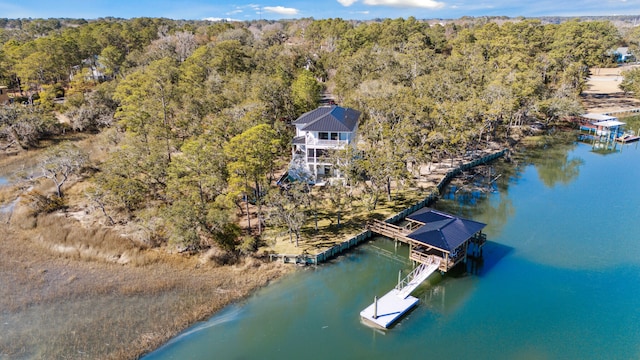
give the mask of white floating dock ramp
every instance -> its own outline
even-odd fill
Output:
[[[372,304],[360,312],[361,317],[365,323],[371,325],[382,328],[387,329],[396,321],[417,304],[419,300],[409,294],[416,288],[434,272],[439,268],[439,261],[428,264],[422,264],[417,267],[403,280],[399,281],[398,286],[390,291],[379,299],[376,298]]]

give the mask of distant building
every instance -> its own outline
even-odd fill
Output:
[[[619,63],[623,63],[636,61],[634,54],[630,52],[628,47],[618,47],[613,53],[617,62]]]
[[[293,141],[293,158],[288,174],[294,179],[304,179],[312,183],[322,183],[328,178],[342,176],[333,167],[330,157],[330,151],[344,149],[348,146],[354,146],[357,131],[360,112],[356,110],[335,105],[328,105],[319,107],[302,115],[293,123],[296,127],[296,135]]]

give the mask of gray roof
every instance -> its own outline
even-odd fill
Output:
[[[486,226],[486,224],[470,220],[459,218],[453,215],[442,212],[429,208],[424,208],[406,217],[408,219],[425,224],[407,236],[418,242],[450,252],[472,237]]]
[[[304,145],[305,143],[305,136],[297,136],[299,137],[294,137],[292,143],[295,145]]]
[[[616,120],[617,120],[617,118],[613,116],[603,114],[595,113],[586,113],[579,116],[583,118],[587,119],[593,122],[597,121]]]
[[[354,131],[361,113],[359,111],[349,108],[345,108],[335,105],[331,105],[329,106],[321,106],[316,109],[303,114],[298,119],[293,122],[294,125],[303,125],[301,130],[306,131],[323,131],[346,132],[350,132]]]

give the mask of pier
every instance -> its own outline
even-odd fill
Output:
[[[409,257],[417,266],[404,280],[399,278],[398,285],[379,299],[375,297],[373,303],[359,313],[364,323],[380,328],[387,329],[395,322],[417,304],[418,299],[410,295],[414,290],[432,274],[437,271],[445,273],[457,265],[467,260],[468,255],[481,256],[482,248],[486,241],[486,237],[481,231],[487,224],[461,218],[429,208],[424,208],[406,217],[407,225],[401,226],[377,220],[368,223],[367,227],[370,232],[376,233],[407,244],[411,247]]]

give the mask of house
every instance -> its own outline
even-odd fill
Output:
[[[340,172],[332,167],[331,151],[344,149],[348,146],[355,146],[355,139],[357,131],[360,112],[356,110],[335,105],[326,105],[305,113],[292,123],[296,126],[296,134],[293,140],[293,159],[288,173],[291,178],[305,180],[315,184],[323,183],[330,177],[341,178]]]
[[[635,61],[635,56],[630,52],[628,47],[618,47],[613,53],[614,56],[617,62],[620,63],[632,62]]]
[[[0,86],[0,105],[8,104],[10,101],[8,93],[8,87],[6,86]]]

